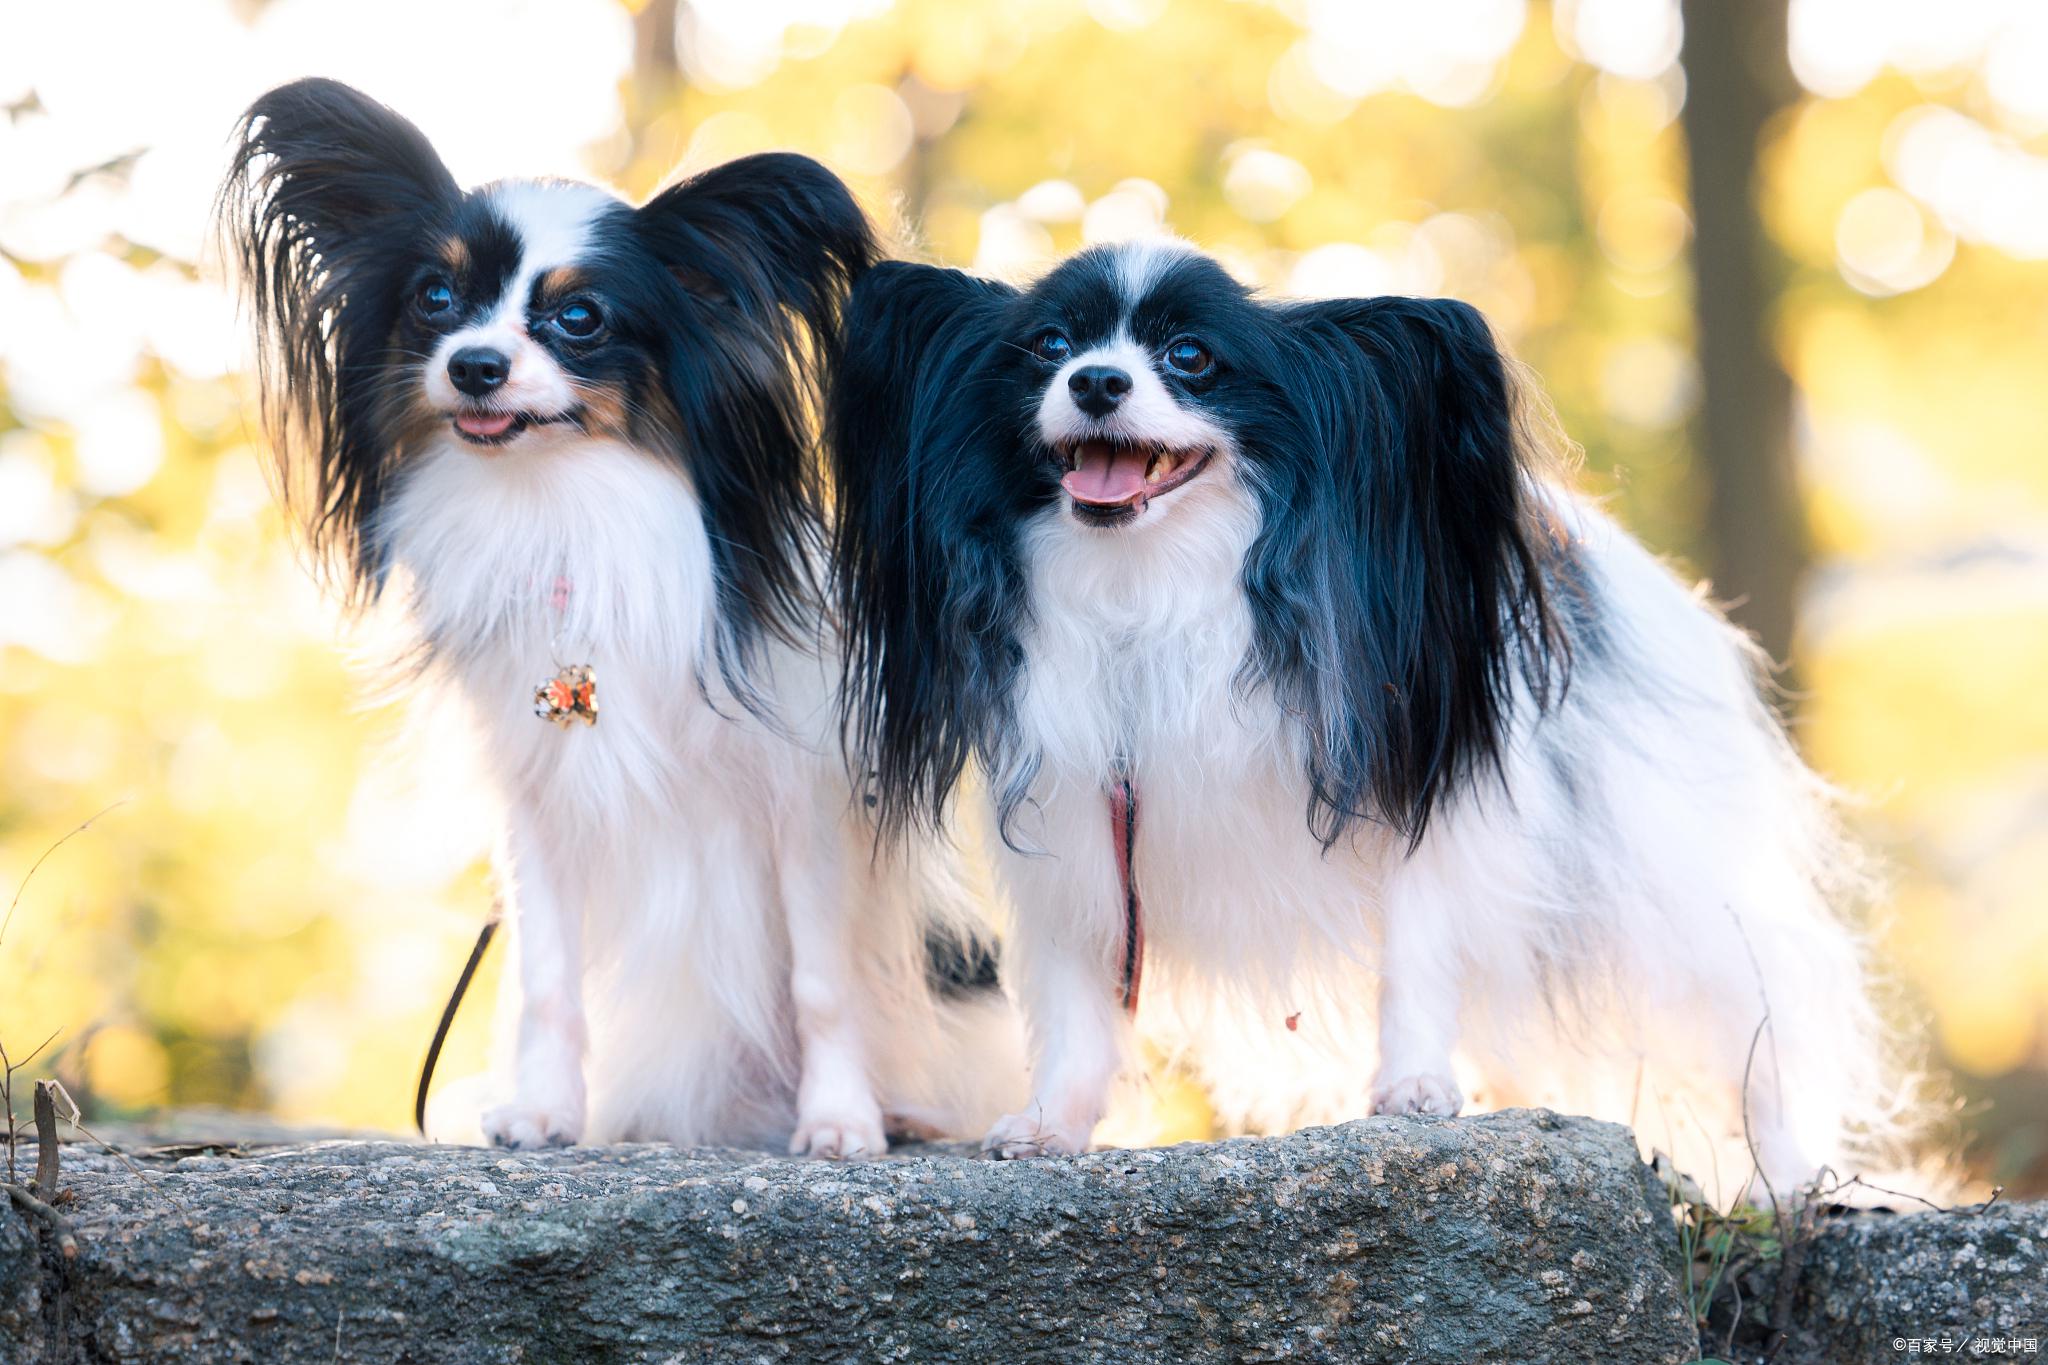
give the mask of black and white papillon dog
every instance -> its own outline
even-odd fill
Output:
[[[848,667],[845,725],[876,776],[880,821],[892,832],[944,823],[964,769],[979,764],[1013,925],[1004,960],[1022,995],[1035,1064],[1032,1104],[996,1122],[985,1146],[1003,1157],[1085,1149],[1122,1067],[1140,968],[1181,1011],[1206,998],[1214,1017],[1267,1029],[1223,1070],[1199,1058],[1229,1119],[1270,1124],[1345,1108],[1343,1096],[1269,1093],[1298,1074],[1293,1051],[1320,1034],[1361,1078],[1351,1112],[1455,1114],[1464,1102],[1452,1057],[1462,1047],[1507,1096],[1522,1068],[1562,1054],[1709,1078],[1745,1119],[1765,1178],[1782,1188],[1836,1157],[1883,1082],[1861,945],[1838,914],[1859,880],[1821,784],[1801,763],[1758,691],[1756,650],[1595,507],[1564,490],[1517,379],[1477,311],[1448,299],[1268,302],[1182,243],[1153,241],[1084,250],[1023,291],[934,266],[881,264],[855,286],[826,436],[838,479],[834,560]],[[1377,1071],[1344,1050],[1377,1030]]]
[[[875,251],[865,215],[826,169],[798,155],[748,156],[674,185],[637,208],[582,183],[504,181],[464,192],[415,126],[346,85],[305,79],[262,96],[241,122],[219,220],[258,325],[266,415],[295,502],[357,601],[397,598],[410,622],[418,679],[458,699],[503,812],[498,867],[513,939],[509,1052],[481,1133],[509,1147],[633,1139],[761,1145],[826,1156],[879,1155],[890,1117],[923,1130],[978,1131],[1002,1106],[1003,1011],[983,972],[931,975],[933,944],[976,966],[969,929],[949,921],[942,869],[870,858],[873,833],[841,759],[834,705],[838,655],[820,609],[816,403],[849,283]],[[1011,1028],[1009,1072],[1022,1090],[1022,1055]]]

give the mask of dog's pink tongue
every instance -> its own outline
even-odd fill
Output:
[[[1130,504],[1146,492],[1145,475],[1147,456],[1143,449],[1115,446],[1103,441],[1088,441],[1079,446],[1076,468],[1063,474],[1062,485],[1077,501],[1097,506],[1118,506]]]
[[[455,418],[456,425],[465,433],[476,436],[491,437],[501,435],[511,427],[516,419],[516,414],[482,413],[476,414],[462,413]]]

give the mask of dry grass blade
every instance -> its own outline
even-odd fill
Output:
[[[1859,1174],[1835,1182],[1820,1193],[1831,1198],[1847,1190],[1860,1188],[1891,1197],[1910,1200],[1933,1212],[1965,1216],[1974,1216],[1986,1212],[2000,1201],[2006,1191],[2004,1185],[1994,1186],[1988,1198],[1976,1204],[1953,1206],[1942,1205],[1920,1194],[1891,1188],[1871,1182]]]
[[[29,1054],[18,1062],[11,1062],[12,1069],[19,1070],[26,1068],[61,1034],[62,1028],[53,1031]]]
[[[11,1185],[18,1180],[15,1152],[18,1134],[18,1121],[14,1110],[12,1082],[16,1071],[32,1062],[62,1031],[56,1029],[21,1062],[14,1061],[0,1044],[0,1107],[5,1110],[7,1179]],[[0,945],[4,945],[5,937],[27,887],[43,864],[62,846],[89,828],[97,821],[128,801],[125,797],[104,807],[49,845],[28,869],[19,883],[4,917],[0,917]]]
[[[56,1238],[60,1253],[66,1260],[75,1259],[78,1253],[78,1244],[67,1220],[52,1207],[18,1184],[8,1183],[1,1187],[16,1205],[45,1224]]]
[[[128,802],[125,797],[108,805],[75,827],[46,848],[24,875],[11,902],[5,917],[0,919],[0,944],[4,944],[5,935],[27,886],[45,861],[66,843],[89,828],[98,820]]]
[[[62,1099],[66,1107],[64,1118],[74,1129],[124,1165],[149,1192],[163,1199],[177,1211],[188,1228],[193,1227],[191,1212],[182,1202],[156,1182],[155,1178],[134,1163],[128,1155],[84,1126],[81,1109],[59,1081],[52,1080],[47,1084],[52,1095]]]
[[[54,1202],[59,1192],[59,1145],[57,1139],[53,1083],[38,1080],[34,1092],[34,1112],[37,1129],[38,1156],[35,1187],[41,1198]]]
[[[17,1063],[7,1054],[4,1044],[0,1044],[0,1107],[5,1109],[7,1178],[10,1183],[18,1180],[15,1153],[18,1136],[18,1120],[14,1111],[12,1082],[15,1073],[34,1061],[60,1033],[60,1029],[52,1032],[27,1056]]]
[[[1781,1235],[1781,1259],[1767,1321],[1775,1342],[1781,1342],[1792,1326],[1794,1306],[1802,1278],[1808,1249],[1815,1237],[1820,1201],[1810,1195],[1801,1200],[1789,1234]]]

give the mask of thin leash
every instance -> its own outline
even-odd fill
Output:
[[[1119,999],[1128,1016],[1136,1017],[1142,976],[1144,939],[1141,901],[1135,875],[1135,845],[1138,821],[1138,795],[1127,766],[1119,760],[1114,770],[1107,795],[1119,881],[1123,894],[1124,928]]]
[[[498,926],[501,916],[501,905],[494,901],[490,916],[484,923],[447,1001],[424,1059],[419,1079],[415,1103],[415,1124],[422,1137],[426,1134],[424,1119],[431,1083],[441,1051],[460,1006]]]

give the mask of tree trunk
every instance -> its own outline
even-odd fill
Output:
[[[1686,97],[1682,120],[1689,151],[1694,236],[1695,312],[1703,390],[1696,442],[1708,489],[1707,559],[1715,593],[1780,664],[1791,660],[1796,594],[1806,562],[1806,530],[1791,450],[1792,383],[1777,357],[1771,332],[1778,265],[1764,236],[1756,199],[1759,139],[1770,120],[1796,92],[1787,59],[1787,0],[1684,0]]]
[[[676,0],[648,0],[633,18],[634,46],[633,72],[636,81],[645,89],[658,94],[672,94],[681,77],[676,31],[678,13]]]

